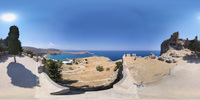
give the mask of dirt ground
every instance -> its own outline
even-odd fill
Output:
[[[176,67],[175,66],[171,73],[173,74],[164,76],[160,81],[154,82],[156,83],[146,85],[142,88],[138,88],[138,93],[139,97],[144,99],[151,98],[165,98],[163,99],[171,98],[169,99],[173,98],[177,99],[178,98],[185,98],[183,99],[190,98],[200,98],[200,79],[199,81],[200,73],[200,59],[197,60],[193,60],[193,62],[189,62],[186,60],[180,61]]]
[[[110,81],[109,79],[113,73],[114,69],[116,65],[115,62],[110,60],[109,58],[105,57],[100,57],[94,56],[96,57],[92,57],[82,58],[83,59],[87,59],[87,64],[84,62],[80,63],[77,65],[63,65],[62,68],[62,77],[64,80],[68,80],[68,85],[77,86],[100,86],[104,84],[105,83]],[[98,66],[103,66],[104,70],[100,72],[96,70],[97,65]],[[108,67],[111,70],[107,70]],[[116,76],[117,75],[113,76],[116,77]],[[69,82],[70,80],[71,82],[71,83]],[[72,69],[74,70],[69,70]]]
[[[171,74],[171,72],[173,69],[178,63],[178,62],[182,61],[183,58],[181,57],[175,57],[175,58],[177,61],[177,63],[166,63],[168,62],[158,60],[158,56],[156,59],[152,59],[148,57],[139,58],[138,60],[133,60],[136,58],[134,57],[126,57],[125,60],[128,67],[133,77],[137,83],[138,84],[149,84],[160,80],[166,75]],[[161,56],[171,57],[170,56],[170,55],[173,51],[176,55],[177,54],[184,56],[188,54],[189,56],[191,53],[191,51],[187,50],[175,50],[171,49],[166,53]]]
[[[140,84],[142,82],[145,84],[151,83],[156,81],[160,79],[164,76],[170,73],[170,72],[176,64],[177,63],[167,63],[163,61],[159,61],[158,59],[154,59],[148,58],[149,59],[141,58],[129,65],[129,70],[130,70],[132,75],[137,83],[138,84]]]
[[[176,63],[168,63],[164,61],[160,61],[156,59],[152,59],[148,58],[149,59],[141,58],[135,61],[133,57],[126,58],[126,62],[131,72],[134,79],[136,80],[137,84],[140,84],[142,80],[144,84],[144,87],[138,87],[137,90],[139,98],[144,99],[183,99],[190,98],[195,99],[200,98],[200,79],[199,81],[200,73],[200,57],[194,54],[190,51],[186,49],[187,50],[170,50],[166,53],[162,55],[168,57],[169,57],[172,52],[182,55],[182,56],[175,59],[179,61]],[[171,71],[168,70],[171,69]]]

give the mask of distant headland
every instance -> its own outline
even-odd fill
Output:
[[[24,46],[22,47],[24,51],[30,50],[31,51],[35,54],[54,54],[58,55],[56,54],[67,53],[76,54],[80,54],[91,53],[87,51],[81,52],[74,52],[62,51],[58,49],[51,48],[47,49],[37,48],[28,46]]]

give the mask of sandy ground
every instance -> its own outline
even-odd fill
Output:
[[[17,61],[17,63],[13,63],[14,59],[12,56],[9,56],[9,57],[3,60],[0,60],[0,94],[0,98],[33,98],[35,95],[35,88],[37,84],[36,81],[37,76],[35,75],[36,73],[36,67],[37,65],[35,61],[26,57],[21,56],[16,57]]]

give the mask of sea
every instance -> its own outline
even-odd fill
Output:
[[[149,56],[150,53],[152,53],[157,56],[161,55],[160,54],[160,51],[88,51],[91,53],[79,54],[74,54],[64,53],[56,55],[48,55],[46,58],[50,59],[63,61],[67,61],[67,59],[80,58],[88,57],[97,56],[102,56],[110,58],[113,61],[115,61],[123,58],[121,57],[125,54],[136,54],[136,56],[143,56],[141,57]],[[84,51],[76,50],[74,50],[72,51],[69,52],[82,52]],[[68,51],[70,50],[65,50]],[[64,49],[63,51],[65,51]]]

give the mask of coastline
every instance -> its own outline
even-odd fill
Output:
[[[116,61],[122,59],[122,56],[125,54],[136,54],[138,56],[143,56],[141,57],[149,56],[150,53],[152,53],[156,55],[157,56],[159,56],[160,52],[161,51],[90,51],[86,53],[80,54],[76,54],[84,51],[74,51],[70,52],[66,51],[67,52],[69,53],[62,53],[59,55],[52,55],[48,56],[52,59],[55,59],[65,61],[67,57],[69,59],[77,58],[81,58],[88,57],[97,56],[101,57],[101,56],[110,58],[112,61]],[[74,53],[75,52],[77,53]]]
[[[66,51],[62,51],[62,53],[66,53],[75,54],[83,54],[87,53],[92,54],[88,51],[80,52],[72,52]]]
[[[46,54],[42,57],[44,58],[48,60],[49,60],[49,56],[52,54]]]

